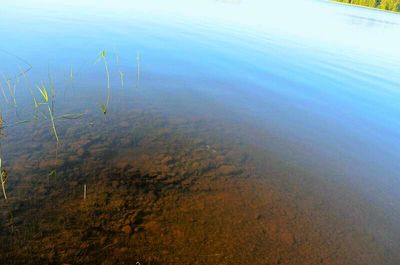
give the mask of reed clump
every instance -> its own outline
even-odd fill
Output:
[[[20,86],[20,76],[25,78],[25,82],[31,83],[27,87],[29,91],[33,105],[34,117],[26,120],[20,120],[17,114],[17,121],[11,124],[7,123],[7,127],[29,122],[37,121],[40,117],[50,123],[51,131],[57,143],[56,150],[56,160],[57,160],[59,144],[60,140],[57,125],[58,119],[74,119],[82,117],[85,113],[80,113],[76,114],[72,113],[62,114],[56,116],[55,109],[57,92],[55,83],[51,75],[49,69],[48,76],[48,82],[37,83],[35,90],[35,84],[28,81],[26,74],[30,69],[23,71],[15,78],[8,78],[3,75],[3,80],[0,80],[0,100],[2,101],[0,105],[0,136],[2,131],[5,127],[5,122],[1,113],[7,113],[2,111],[3,106],[10,106],[17,110],[17,99],[16,94],[17,86]],[[108,55],[106,50],[102,50],[97,57],[96,64],[100,61],[103,63],[106,77],[106,99],[104,103],[99,105],[101,110],[104,115],[108,113],[111,94],[110,75],[109,66],[107,61]],[[7,172],[2,165],[2,161],[1,142],[0,144],[0,182],[4,198],[7,200],[6,186],[7,182]],[[137,71],[137,83],[139,83],[140,77],[140,56],[138,52],[136,57]],[[125,85],[125,74],[122,70],[118,68],[121,86],[123,89]],[[74,73],[74,69],[71,64],[69,76],[71,87],[75,81]],[[48,182],[51,177],[56,177],[58,171],[52,170],[48,175]],[[84,186],[84,199],[86,199],[86,183]],[[119,64],[119,58],[117,58],[117,64]],[[6,116],[8,122],[8,114]]]

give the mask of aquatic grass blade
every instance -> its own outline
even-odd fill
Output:
[[[66,114],[56,117],[56,119],[61,119],[59,118],[68,119],[76,119],[80,118],[84,116],[84,113],[78,113],[74,114],[72,113],[70,114]]]
[[[48,100],[49,102],[48,94],[47,90],[44,84],[42,84],[41,87],[37,86],[45,101],[45,103],[47,106],[51,121],[52,125],[53,132],[56,139],[57,143],[59,143],[59,139],[56,128],[54,118],[52,109],[51,109]]]
[[[124,76],[125,74],[121,71],[119,71],[120,75],[121,85],[122,88],[124,88]]]
[[[108,111],[106,106],[104,104],[100,104],[99,106],[104,115],[107,114],[107,110]]]
[[[37,87],[46,103],[48,103],[48,99],[49,100],[47,91],[46,87],[42,84],[42,86],[41,87],[37,86]]]

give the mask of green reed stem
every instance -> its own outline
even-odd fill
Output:
[[[51,102],[51,108],[53,114],[54,112],[54,108],[56,92],[52,76],[50,70],[50,66],[48,69],[48,77],[50,86]]]
[[[53,132],[55,136],[58,145],[59,141],[59,140],[55,124],[54,117],[53,113],[50,106],[49,101],[48,93],[46,88],[43,83],[41,87],[38,86],[38,88],[45,102],[44,104],[48,105],[47,106],[51,121],[52,125]]]
[[[47,104],[47,105],[49,112],[51,120],[53,130],[57,143],[59,143],[59,140],[57,132],[55,125],[53,114],[50,108],[49,104]]]

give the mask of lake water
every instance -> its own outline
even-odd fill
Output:
[[[0,71],[1,79],[0,108],[3,122],[0,139],[0,157],[7,176],[5,183],[6,200],[1,196],[0,240],[0,260],[2,264],[370,264],[400,264],[400,52],[400,18],[397,14],[321,1],[290,1],[286,2],[232,0],[158,1],[68,1],[60,4],[47,0],[4,1],[0,8]],[[38,102],[44,102],[37,85],[47,86],[50,101],[35,109],[32,94]],[[50,114],[54,116],[55,128],[60,141],[57,145]],[[110,90],[107,89],[107,69],[110,77]],[[107,105],[107,113],[103,114],[100,105]],[[98,57],[103,49],[107,52],[105,58]]]

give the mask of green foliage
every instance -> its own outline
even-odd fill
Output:
[[[376,0],[353,0],[352,3],[357,5],[361,5],[371,7],[376,7],[378,3],[377,2]]]
[[[380,3],[379,7],[382,9],[393,11],[395,11],[400,12],[400,0],[381,0]]]
[[[104,49],[100,54],[100,56],[103,60],[104,59],[107,57],[107,53]]]
[[[108,111],[106,106],[104,104],[100,104],[99,106],[104,115],[107,114],[107,110]]]
[[[47,102],[48,104],[49,99],[47,90],[45,86],[44,85],[43,83],[40,87],[38,85],[37,87],[43,98],[46,104]]]
[[[350,4],[359,5],[370,7],[380,8],[381,9],[391,11],[400,12],[400,0],[334,0],[336,1]]]

